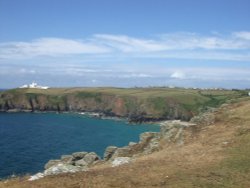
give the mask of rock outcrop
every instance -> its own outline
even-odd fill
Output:
[[[76,152],[72,154],[73,159],[76,161],[84,158],[85,156],[88,152]]]
[[[87,153],[89,152],[76,152],[71,155],[63,155],[62,154],[61,159],[53,160],[48,161],[44,166],[45,170],[43,173],[39,173],[36,175],[32,176],[31,180],[36,179],[36,177],[40,177],[50,175],[54,175],[62,173],[71,173],[79,171],[87,171],[90,166],[100,161],[100,157],[95,153],[93,152]]]
[[[161,145],[159,144],[175,143],[179,145],[183,144],[184,143],[183,134],[184,129],[193,126],[197,125],[196,124],[187,122],[183,122],[178,120],[173,120],[175,121],[166,121],[163,123],[161,123],[161,130],[159,133],[155,132],[146,132],[141,134],[140,137],[140,141],[137,143],[131,143],[127,146],[126,146],[119,148],[112,146],[107,147],[104,155],[105,161],[112,161],[120,157],[128,157],[133,158],[138,156],[152,153],[161,149]]]
[[[31,177],[27,180],[32,181],[37,180],[44,177],[44,174],[42,173],[37,173],[37,174],[30,176]]]
[[[113,146],[108,146],[105,151],[103,159],[106,161],[109,160],[118,148],[119,147]]]
[[[49,168],[58,164],[62,161],[59,160],[50,160],[45,164],[44,168],[46,169],[50,169]]]
[[[193,123],[184,122],[177,120],[172,121],[166,121],[161,124],[161,132],[145,132],[140,135],[140,140],[138,143],[130,142],[128,146],[121,147],[119,148],[115,146],[108,146],[105,151],[104,156],[102,161],[95,152],[76,152],[70,155],[65,155],[61,156],[61,159],[48,161],[45,165],[45,170],[43,173],[39,173],[35,175],[30,177],[30,181],[49,175],[54,175],[62,173],[72,173],[80,171],[87,171],[91,166],[105,163],[109,164],[113,167],[129,163],[134,160],[139,156],[148,154],[152,153],[161,149],[161,144],[175,143],[180,145],[184,143],[183,134],[183,130],[189,127],[197,125]]]
[[[165,144],[170,143],[175,143],[179,145],[185,144],[184,143],[184,139],[183,137],[184,129],[191,127],[196,126],[196,124],[191,122],[183,122],[179,120],[173,120],[175,121],[170,121],[166,123],[164,123],[161,127],[161,132],[160,130],[161,138],[161,142]]]
[[[119,157],[115,158],[112,162],[112,167],[114,167],[129,163],[131,160],[131,158],[127,157]]]
[[[45,175],[43,176],[51,175],[55,175],[63,173],[72,173],[80,171],[84,171],[88,170],[85,168],[79,167],[81,166],[76,166],[68,164],[63,163],[59,163],[55,165],[50,167],[51,168],[46,169],[43,174]]]
[[[191,118],[190,122],[200,125],[206,126],[214,124],[215,120],[215,116],[214,113],[215,109],[211,108],[211,109],[205,112],[193,117],[194,118]]]

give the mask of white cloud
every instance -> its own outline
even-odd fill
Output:
[[[154,76],[148,74],[142,73],[129,73],[125,72],[118,75],[115,75],[115,77],[124,78],[150,78]]]
[[[102,34],[98,34],[93,36],[100,42],[105,45],[112,47],[117,50],[121,50],[123,52],[146,52],[151,51],[149,52],[166,50],[169,48],[166,45],[162,44],[161,43],[161,42],[150,39],[143,39],[135,38],[123,35],[112,35]]]
[[[65,39],[57,38],[39,38],[41,39],[37,39],[30,42],[12,42],[4,43],[0,44],[0,58],[16,58],[14,59],[23,58],[29,58],[39,56],[59,56],[75,54],[94,54],[105,53],[109,52],[109,49],[103,46],[99,46],[95,44],[93,44],[89,42],[84,42],[76,40]]]
[[[170,70],[168,71],[171,71],[170,76],[171,78],[180,79],[186,79],[199,81],[206,80],[221,80],[219,81],[226,80],[250,80],[250,71],[249,69],[237,68],[231,68],[207,67],[203,67],[187,68],[183,67],[185,68],[179,68],[177,71],[176,69]]]
[[[95,40],[99,41],[100,43],[113,48],[113,49],[128,53],[129,52],[155,52],[175,50],[194,50],[198,49],[209,50],[230,50],[249,49],[250,45],[248,41],[245,40],[247,35],[245,31],[242,35],[244,34],[245,38],[241,37],[235,38],[235,34],[228,36],[223,37],[216,35],[208,36],[204,36],[194,33],[188,33],[182,32],[178,33],[165,34],[161,35],[157,38],[151,39],[144,39],[131,37],[123,35],[112,35],[102,34],[94,35]]]
[[[185,76],[184,72],[178,71],[176,71],[170,75],[171,78],[180,79],[185,79],[186,78],[186,74]]]
[[[235,32],[229,35],[210,34],[206,36],[194,33],[171,33],[149,38],[137,38],[124,35],[97,34],[81,40],[57,38],[44,38],[36,39],[30,42],[12,42],[0,43],[0,59],[23,59],[39,57],[48,58],[47,56],[54,57],[61,57],[67,55],[71,55],[73,60],[77,55],[82,55],[82,61],[91,59],[93,61],[108,58],[113,60],[116,58],[120,59],[129,58],[147,58],[151,57],[156,58],[167,58],[190,59],[202,59],[223,60],[250,61],[250,32],[246,31],[241,32]]]
[[[241,31],[243,32],[237,32],[233,33],[234,36],[238,38],[240,38],[244,40],[245,39],[246,40],[250,40],[250,32],[246,31]]]
[[[221,60],[226,61],[224,60],[231,61],[250,61],[250,52],[237,52],[213,51],[197,51],[184,50],[180,51],[169,51],[158,53],[151,53],[138,55],[137,57],[146,58],[159,58],[166,59],[170,58],[177,59],[187,59],[206,60]]]
[[[108,69],[103,69],[102,65],[97,66],[95,65],[88,65],[70,64],[63,66],[57,66],[53,65],[49,66],[42,66],[35,64],[27,66],[17,65],[18,66],[6,65],[0,66],[0,77],[2,81],[0,83],[1,87],[5,87],[6,83],[15,87],[34,80],[39,83],[43,83],[46,85],[59,87],[60,86],[103,86],[129,87],[138,86],[166,86],[168,85],[190,87],[222,87],[227,85],[231,87],[248,87],[250,82],[250,70],[245,63],[241,63],[238,67],[236,63],[234,67],[216,66],[210,67],[207,63],[205,68],[203,65],[190,67],[184,64],[180,66],[176,65],[170,66],[159,64],[155,64],[150,66],[143,64],[139,67],[131,67],[131,64],[127,64],[122,67],[118,66],[111,67],[113,66],[108,65]],[[206,85],[206,83],[211,83],[210,85]],[[245,67],[238,68],[243,65]],[[36,74],[32,74],[34,70]]]
[[[243,39],[235,38],[235,34],[234,33],[228,36],[221,36],[217,34],[214,34],[210,36],[204,36],[199,34],[193,33],[189,33],[181,32],[183,33],[179,33],[165,34],[161,36],[163,43],[170,45],[172,50],[176,49],[179,50],[183,49],[184,50],[192,50],[196,49],[211,50],[232,50],[249,49],[250,47],[250,46],[249,42]]]
[[[20,74],[36,74],[36,71],[32,69],[21,68],[19,71]]]

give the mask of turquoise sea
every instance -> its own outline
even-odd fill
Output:
[[[60,158],[61,155],[68,154],[79,151],[95,151],[101,158],[106,147],[110,145],[123,146],[127,145],[129,141],[137,142],[139,139],[139,134],[148,131],[159,131],[159,126],[146,124],[138,125],[131,125],[124,121],[107,120],[94,118],[83,115],[70,113],[56,114],[58,113],[0,113],[0,179],[14,174],[19,175],[30,173],[35,173],[43,170],[43,166],[48,160]]]

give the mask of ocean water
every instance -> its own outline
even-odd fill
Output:
[[[30,174],[42,171],[45,163],[51,159],[58,159],[61,155],[68,154],[79,151],[95,151],[101,158],[107,146],[112,145],[119,146],[119,147],[127,145],[129,141],[139,141],[139,134],[148,131],[159,131],[159,126],[146,124],[140,125],[130,125],[124,121],[106,120],[93,118],[78,114],[69,113],[67,114],[45,113],[0,113],[0,179],[14,174],[19,175],[30,173]]]

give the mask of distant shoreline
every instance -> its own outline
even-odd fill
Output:
[[[217,107],[226,102],[235,99],[248,96],[248,91],[235,90],[231,91],[227,90],[201,90],[177,88],[133,88],[128,89],[116,88],[52,88],[45,90],[28,88],[30,89],[14,89],[0,92],[0,111],[13,113],[14,112],[53,112],[62,113],[66,112],[81,113],[87,113],[93,116],[103,118],[124,118],[131,123],[158,122],[168,120],[179,120],[188,121],[194,116],[207,109],[213,107]]]
[[[167,120],[143,121],[138,122],[136,121],[132,121],[128,118],[127,117],[109,116],[102,113],[92,112],[85,112],[67,111],[59,111],[61,112],[55,111],[37,111],[18,109],[9,109],[11,110],[4,111],[0,110],[0,113],[10,113],[8,114],[15,113],[38,113],[36,114],[43,113],[47,113],[64,114],[74,114],[87,117],[99,119],[106,120],[123,121],[124,121],[131,125],[136,124],[136,125],[144,123],[149,124],[154,124],[159,125],[163,122],[167,121],[171,121],[172,120]]]

